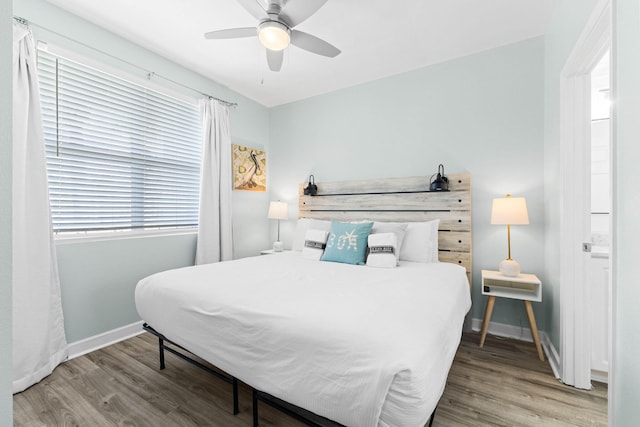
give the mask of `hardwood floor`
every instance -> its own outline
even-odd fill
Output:
[[[454,361],[444,393],[437,410],[434,425],[441,426],[607,426],[607,384],[593,383],[594,387],[591,391],[580,390],[560,383],[554,376],[548,362],[539,361],[535,344],[487,336],[484,348],[478,348],[480,334],[465,334]]]
[[[157,339],[147,333],[64,363],[57,368],[52,375],[25,391],[14,396],[14,426],[252,426],[250,390],[243,384],[240,388],[240,414],[232,416],[231,386],[168,353],[167,368],[161,372],[158,368]],[[607,389],[605,384],[594,383],[594,390],[584,391],[563,385],[554,378],[548,363],[539,361],[534,344],[488,336],[484,348],[478,348],[479,334],[471,333],[464,336],[452,367],[445,391],[437,409],[434,426],[607,426]],[[264,405],[260,405],[260,426],[302,426],[298,422]]]

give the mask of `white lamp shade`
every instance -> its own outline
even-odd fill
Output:
[[[271,201],[268,212],[268,218],[271,219],[285,220],[288,219],[288,204],[285,202],[275,201]]]
[[[512,197],[508,194],[506,198],[497,198],[493,200],[491,219],[491,224],[512,225],[529,224],[529,220],[525,197]]]
[[[258,37],[261,43],[265,48],[276,51],[282,50],[289,46],[290,40],[289,29],[284,25],[275,21],[266,21],[258,26]]]

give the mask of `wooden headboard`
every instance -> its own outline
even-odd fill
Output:
[[[448,174],[450,192],[428,192],[430,177],[414,177],[332,182],[317,182],[318,191],[316,196],[307,196],[302,192],[307,183],[299,185],[299,197],[298,218],[333,219],[343,221],[364,220],[406,222],[440,219],[439,232],[439,261],[458,264],[466,268],[470,285],[472,277],[472,259],[471,176],[468,172],[459,174]]]

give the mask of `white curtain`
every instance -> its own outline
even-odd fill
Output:
[[[201,174],[199,224],[195,264],[203,264],[233,259],[232,212],[231,141],[230,133],[229,108],[213,98],[202,101],[202,112],[203,132]]]
[[[57,263],[51,223],[41,111],[37,78],[35,48],[30,30],[23,25],[14,23],[13,30],[13,130],[12,245],[13,251],[12,267],[13,363],[13,393],[19,392],[36,383],[51,373],[60,362],[66,359],[67,345],[65,337]]]

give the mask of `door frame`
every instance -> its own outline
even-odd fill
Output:
[[[560,361],[561,379],[564,383],[585,389],[591,389],[591,341],[589,323],[589,288],[583,284],[588,283],[587,257],[582,251],[582,242],[590,242],[590,220],[585,213],[590,211],[590,144],[585,144],[590,138],[591,114],[590,107],[591,71],[606,52],[612,46],[611,0],[600,0],[560,74],[560,163],[563,167],[561,188],[562,196],[560,242]]]

